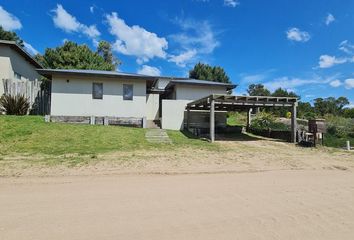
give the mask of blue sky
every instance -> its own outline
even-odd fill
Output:
[[[0,0],[0,24],[6,29],[15,31],[25,40],[28,51],[44,53],[45,48],[61,45],[65,39],[87,44],[94,50],[98,40],[107,40],[113,44],[115,54],[122,62],[119,71],[172,76],[186,76],[191,68],[199,61],[224,67],[234,83],[239,85],[235,93],[243,95],[250,83],[262,83],[272,90],[279,87],[295,91],[305,100],[309,101],[317,97],[347,96],[354,105],[354,1],[350,0],[337,1],[333,0],[299,0],[295,1],[275,0],[271,1],[255,0],[195,0],[167,1],[106,0],[74,1],[28,0],[8,1]]]

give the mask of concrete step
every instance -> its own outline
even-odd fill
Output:
[[[161,129],[148,129],[145,135],[147,141],[153,143],[172,143],[172,142],[165,130]]]

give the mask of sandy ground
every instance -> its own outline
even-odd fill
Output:
[[[194,148],[177,149],[172,152],[157,150],[126,152],[116,152],[100,154],[92,158],[89,156],[75,156],[71,155],[55,157],[49,156],[21,156],[17,155],[13,156],[7,156],[0,158],[0,177],[57,176],[82,176],[126,174],[178,174],[193,173],[197,174],[204,173],[232,173],[265,171],[282,170],[337,170],[350,171],[354,172],[354,151],[350,152],[325,148],[318,149],[297,147],[288,143],[265,140],[257,140],[253,141],[231,141],[217,142],[221,147],[219,151],[214,151],[201,150]],[[75,158],[82,158],[78,160]]]
[[[220,151],[209,151],[194,149],[179,149],[173,152],[156,151],[117,152],[102,154],[94,158],[80,159],[77,165],[71,166],[72,161],[77,164],[76,156],[63,156],[54,160],[45,156],[5,156],[0,159],[0,240],[86,239],[240,239],[354,239],[354,153],[329,149],[306,149],[280,142],[258,140],[256,141],[218,142],[222,147]]]
[[[21,178],[0,178],[0,238],[5,240],[90,239],[239,239],[354,239],[354,176],[352,172],[337,170],[287,170],[252,173],[168,175],[149,175],[81,176]]]

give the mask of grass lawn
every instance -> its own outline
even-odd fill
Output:
[[[146,129],[114,126],[99,126],[59,123],[45,123],[43,117],[37,116],[0,116],[0,155],[19,154],[23,155],[32,154],[60,155],[67,154],[81,154],[86,155],[117,151],[129,151],[149,149],[167,150],[167,151],[183,147],[188,147],[209,150],[217,150],[220,146],[187,136],[179,131],[168,131],[168,134],[172,140],[173,144],[156,144],[148,143],[145,139],[145,135]]]

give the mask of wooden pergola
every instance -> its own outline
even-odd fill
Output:
[[[189,103],[188,103],[186,108],[187,112],[187,129],[189,129],[190,111],[199,110],[210,111],[210,138],[211,142],[215,142],[215,111],[247,111],[247,128],[249,128],[250,123],[251,119],[250,117],[252,108],[256,108],[260,107],[264,108],[279,107],[287,107],[291,108],[291,142],[296,143],[296,126],[297,98],[289,97],[279,97],[257,96],[244,96],[224,95],[214,94]]]

